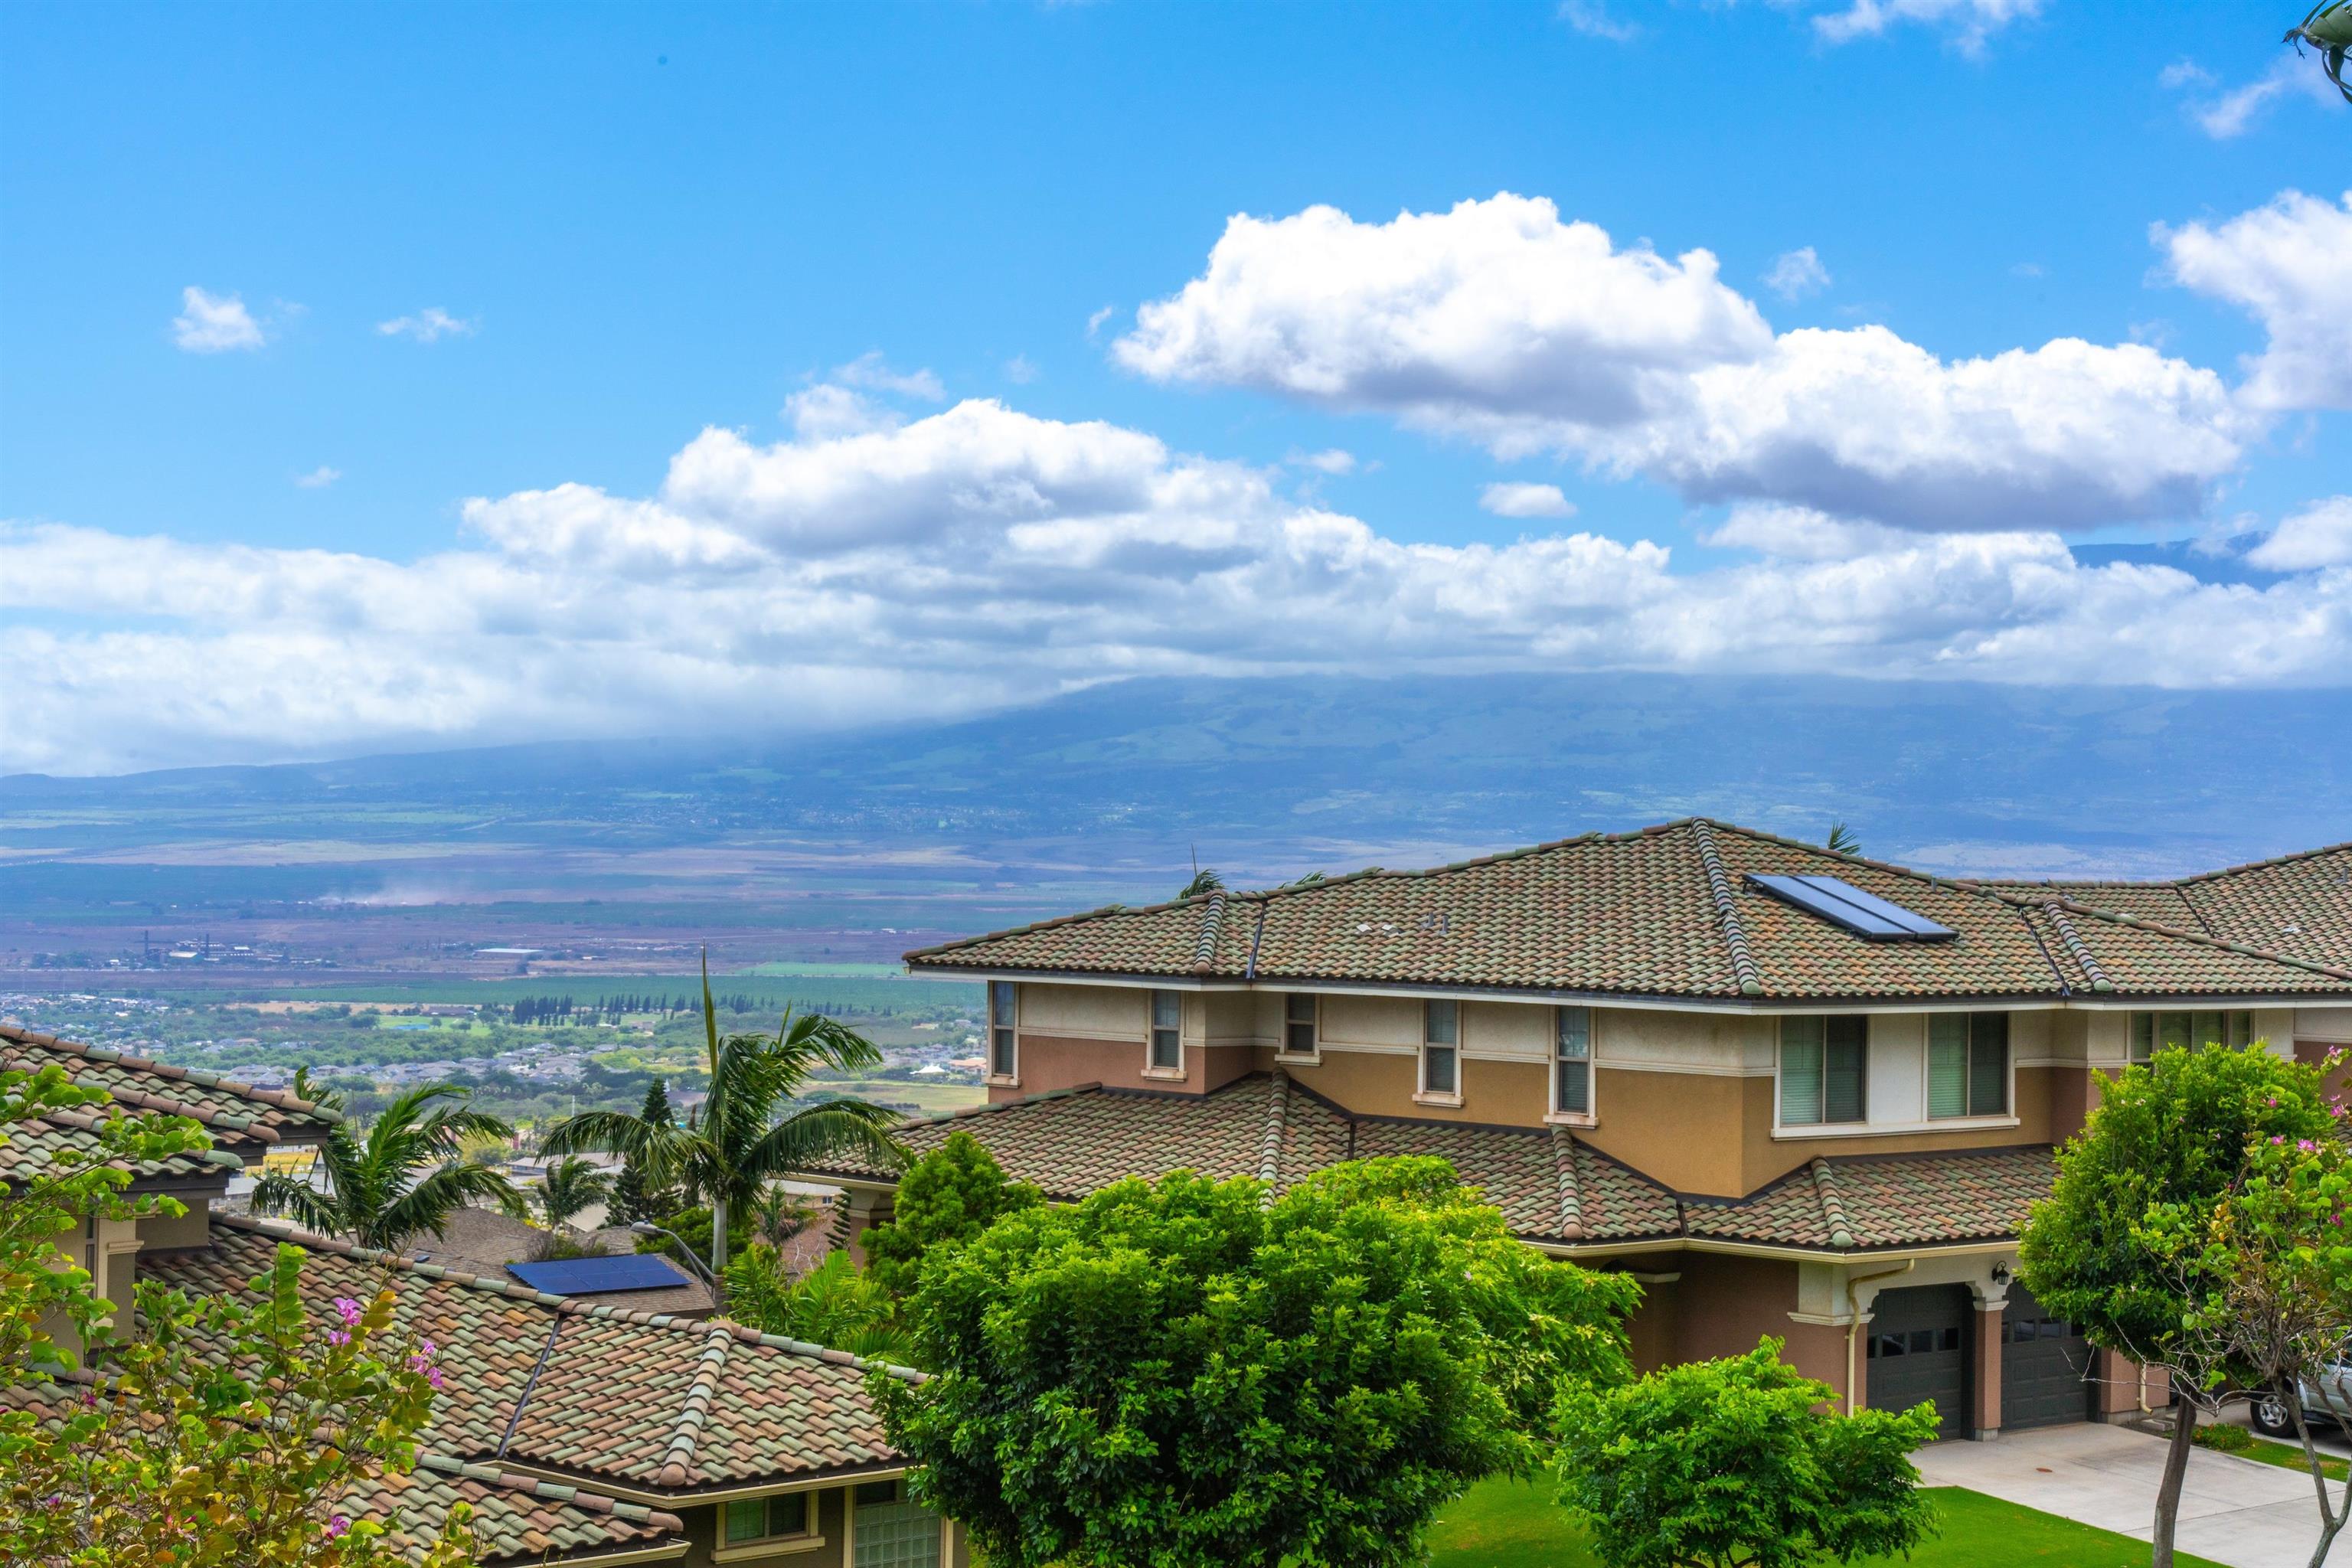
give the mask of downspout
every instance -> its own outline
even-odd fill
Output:
[[[1905,1260],[1901,1268],[1847,1277],[1845,1289],[1849,1311],[1849,1322],[1846,1339],[1846,1361],[1844,1399],[1845,1414],[1851,1416],[1855,1411],[1854,1388],[1858,1331],[1861,1325],[1856,1288],[1859,1284],[1905,1275],[1916,1268],[1916,1258]]]

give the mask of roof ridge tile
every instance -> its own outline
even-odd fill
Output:
[[[1711,823],[1703,818],[1692,818],[1689,826],[1720,923],[1722,932],[1742,995],[1756,996],[1765,994],[1759,973],[1738,913],[1731,885],[1714,844]]]
[[[1575,1140],[1565,1126],[1555,1124],[1550,1130],[1550,1142],[1558,1186],[1558,1200],[1562,1240],[1581,1240],[1585,1234],[1579,1185],[1575,1167]]]
[[[1843,1249],[1853,1247],[1854,1242],[1831,1168],[1826,1160],[1817,1156],[1810,1164],[1812,1184],[1827,1226],[1831,1247]]]
[[[179,1067],[107,1046],[72,1040],[58,1035],[0,1023],[0,1038],[65,1052],[171,1079],[191,1081],[206,1088],[215,1088],[337,1124],[344,1119],[341,1113],[315,1101],[305,1100],[285,1090],[265,1089],[214,1073]]]
[[[504,1469],[495,1465],[466,1461],[437,1453],[419,1452],[415,1464],[443,1475],[453,1476],[640,1523],[661,1530],[682,1532],[686,1527],[677,1515],[551,1480]]]
[[[724,1373],[732,1335],[723,1331],[706,1334],[703,1353],[686,1394],[656,1482],[672,1490],[685,1485],[719,1377]]]
[[[2071,956],[2081,968],[2095,992],[2109,993],[2116,989],[2066,917],[2062,901],[2054,901],[2042,907],[2043,911]]]
[[[1214,969],[1214,957],[1219,931],[1227,901],[1225,893],[1221,890],[1210,894],[1195,944],[1193,970],[1197,973],[1209,973]]]

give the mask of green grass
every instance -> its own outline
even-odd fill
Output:
[[[1942,1521],[1941,1532],[1922,1545],[1909,1559],[1910,1568],[2007,1568],[2041,1563],[2048,1568],[2143,1568],[2149,1557],[2147,1543],[1964,1489],[1941,1488],[1930,1491]],[[1551,1499],[1551,1487],[1496,1480],[1481,1483],[1443,1514],[1430,1533],[1433,1568],[1598,1568],[1582,1531]],[[2218,1568],[2206,1560],[2181,1553],[2175,1560],[2179,1568]]]
[[[2247,1448],[2236,1451],[2240,1456],[2263,1463],[2309,1474],[2301,1446],[2256,1437]],[[2344,1481],[2352,1468],[2345,1459],[2322,1456],[2323,1473],[2331,1480]]]

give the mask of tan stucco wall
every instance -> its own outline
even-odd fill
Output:
[[[1694,1252],[1672,1255],[1674,1263],[1644,1257],[1642,1269],[1677,1270],[1674,1362],[1687,1362],[1742,1354],[1755,1348],[1760,1337],[1768,1335],[1784,1340],[1783,1358],[1806,1375],[1826,1382],[1842,1395],[1845,1386],[1845,1330],[1838,1325],[1796,1322],[1788,1314],[1798,1310],[1798,1264],[1785,1261]]]
[[[151,1215],[136,1222],[136,1233],[143,1250],[204,1247],[209,1243],[208,1217],[209,1200],[200,1197],[182,1200],[188,1212],[176,1217],[161,1215]]]
[[[1773,1137],[1774,1081],[1769,1079],[1745,1079],[1744,1130],[1741,1140],[1744,1185],[1729,1195],[1744,1194],[1817,1157],[2001,1147],[2050,1142],[2053,1077],[2074,1070],[2047,1068],[2018,1068],[2012,1082],[2017,1125],[1870,1135]]]

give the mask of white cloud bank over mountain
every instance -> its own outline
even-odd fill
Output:
[[[195,543],[44,523],[0,529],[0,602],[18,611],[75,610],[70,624],[21,617],[0,648],[0,686],[12,693],[5,766],[65,772],[545,737],[845,723],[966,711],[1126,674],[1601,668],[1805,672],[2188,686],[2335,682],[2352,660],[2352,567],[2296,572],[2266,590],[2208,585],[2168,567],[2082,567],[2052,531],[1907,532],[1792,510],[1743,513],[1711,541],[1756,552],[1741,564],[1675,574],[1666,546],[1574,531],[1461,547],[1404,542],[1284,489],[1281,471],[1182,454],[1129,427],[1037,418],[985,400],[887,428],[763,444],[708,429],[677,453],[657,495],[634,499],[572,483],[467,503],[471,544],[406,563],[336,552]]]
[[[1696,248],[1671,259],[1560,215],[1550,201],[1508,195],[1367,224],[1324,205],[1282,218],[1233,217],[1198,279],[1143,308],[1112,352],[1124,366],[1159,382],[1247,387],[1328,409],[1385,413],[1410,426],[1475,440],[1506,459],[1547,451],[1614,476],[1645,475],[1697,503],[1774,501],[1921,530],[2079,530],[2194,515],[2212,484],[2235,471],[2267,416],[2287,408],[2342,405],[2352,372],[2338,301],[2352,286],[2352,214],[2294,193],[2225,225],[2157,231],[2174,279],[2244,307],[2272,337],[2244,385],[2141,343],[2099,345],[2074,337],[1950,362],[1879,325],[1776,333],[1752,301],[1722,281],[1715,256]]]

